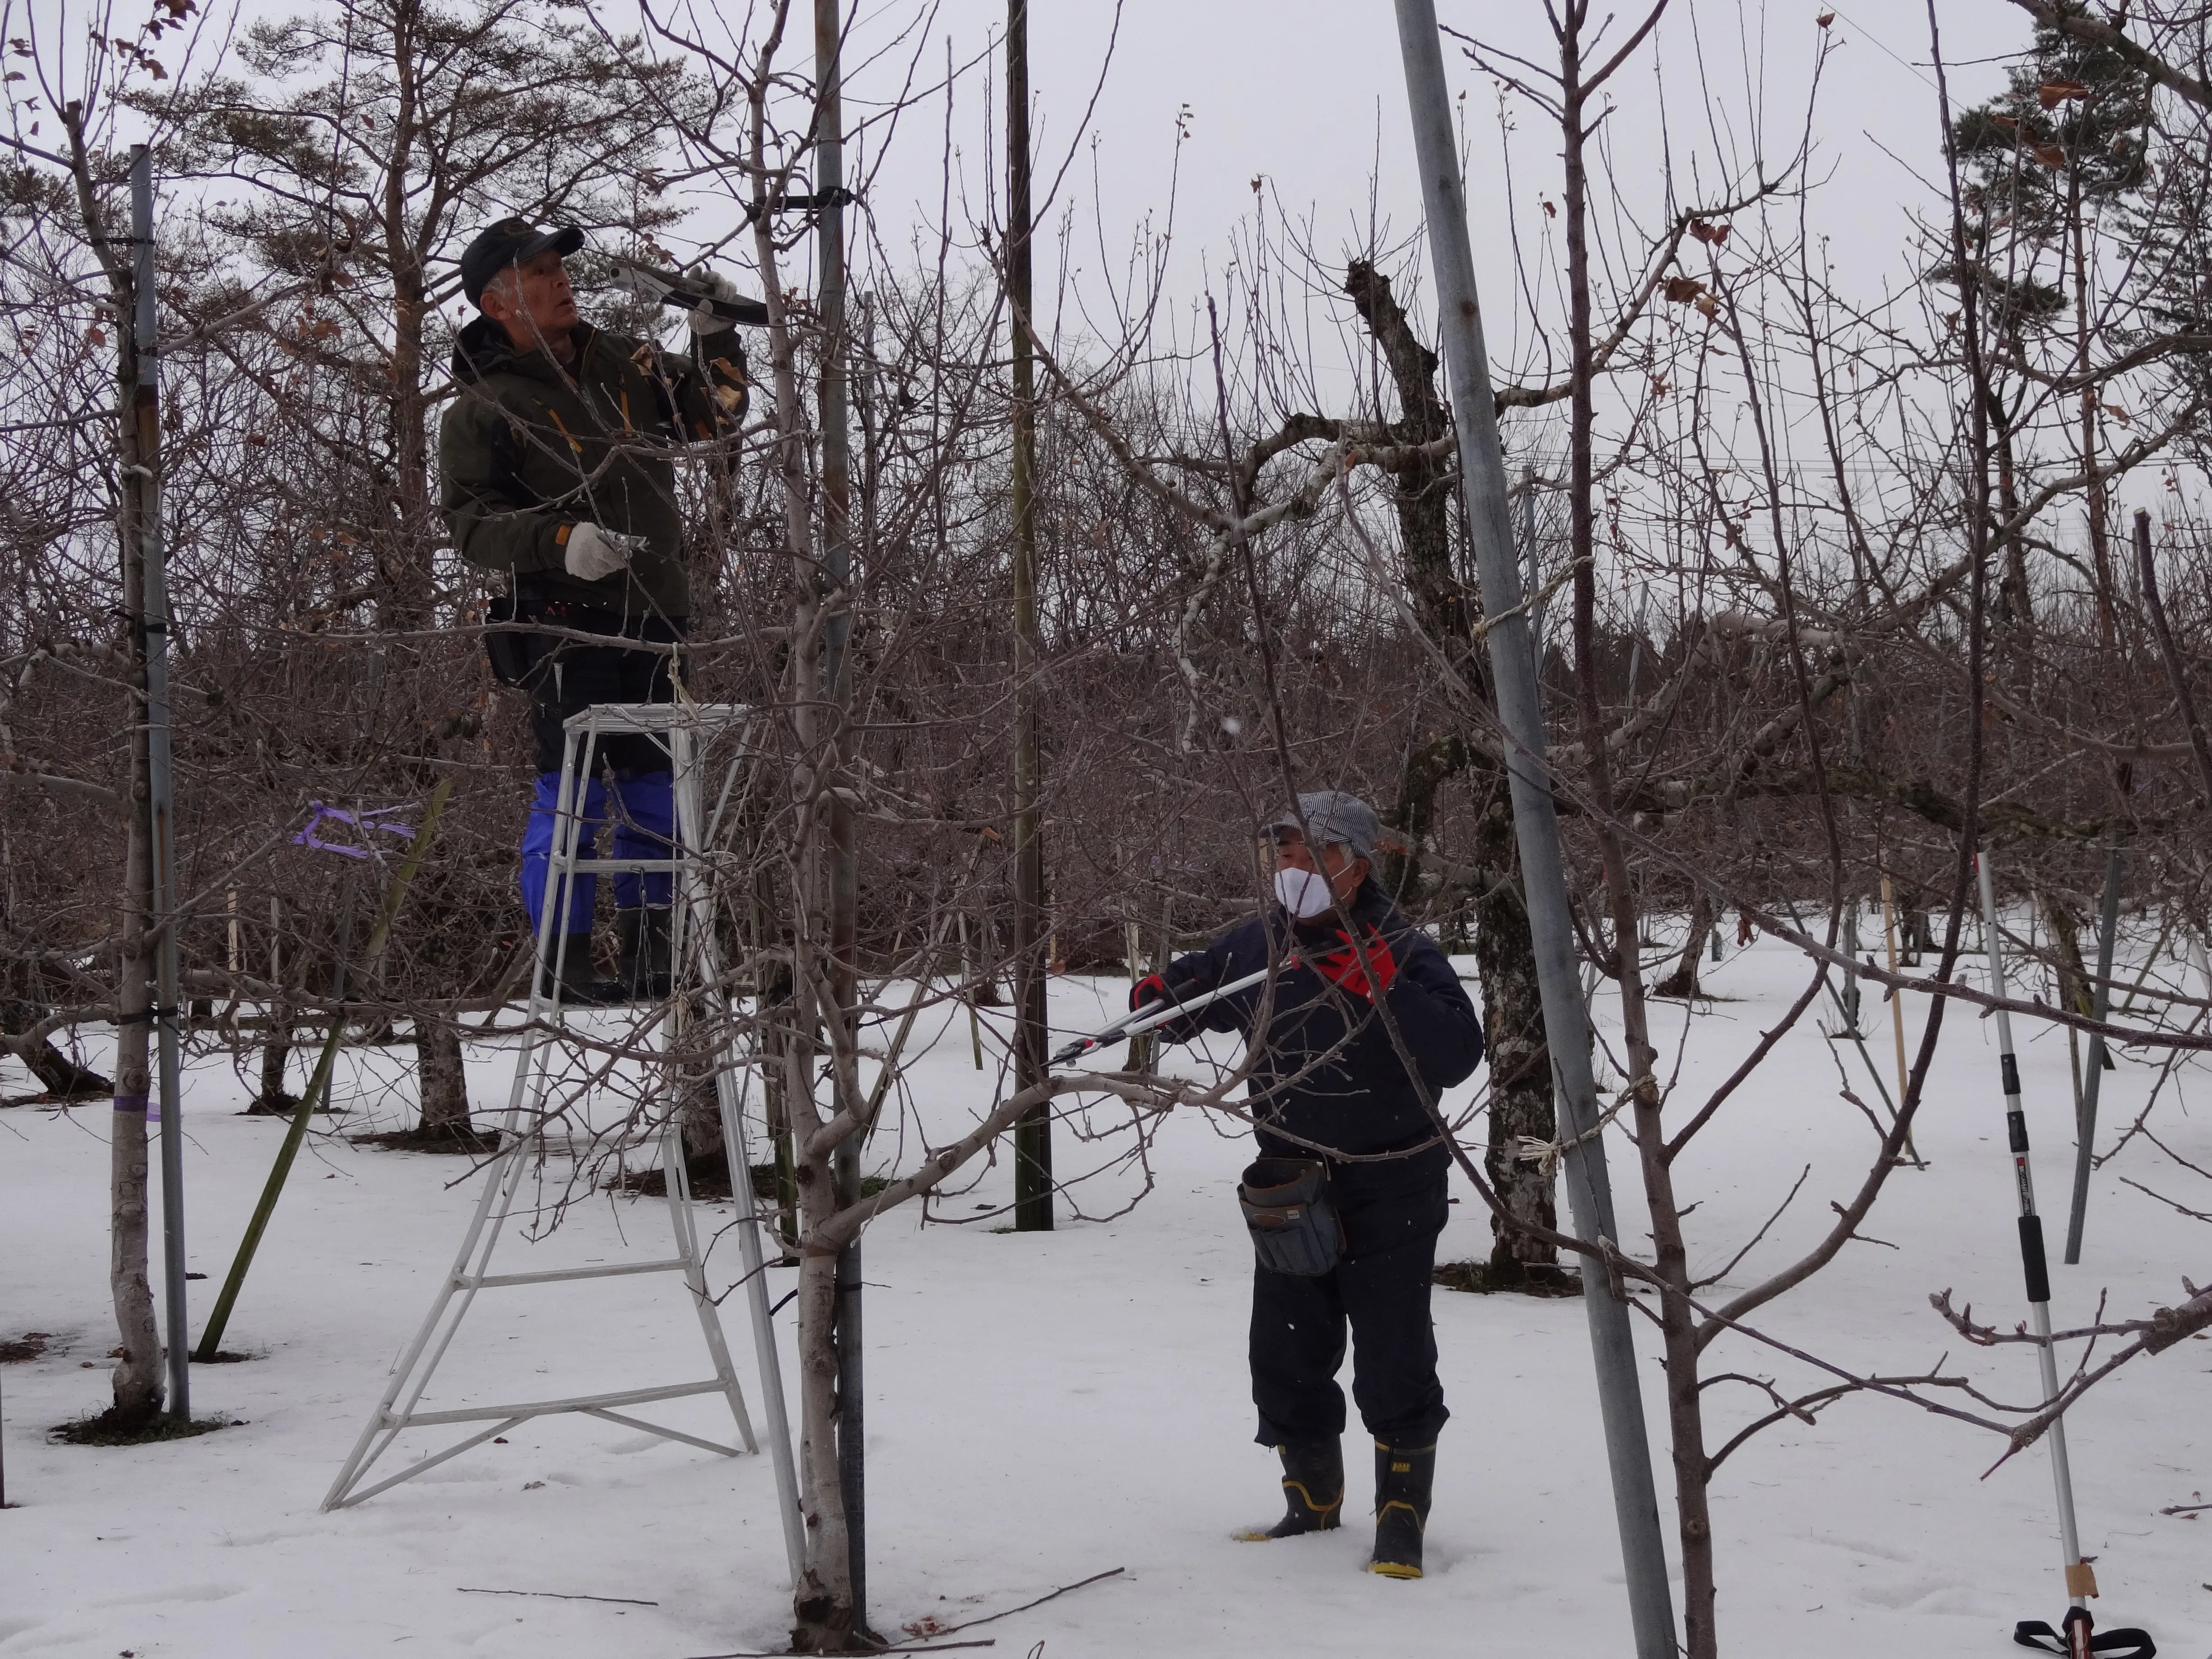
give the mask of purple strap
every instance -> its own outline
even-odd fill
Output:
[[[325,822],[349,825],[360,831],[383,831],[412,841],[416,832],[411,826],[401,822],[387,822],[388,816],[411,809],[414,802],[357,811],[331,806],[318,799],[310,802],[313,815],[305,827],[292,838],[293,843],[359,860],[368,860],[376,855],[374,849],[323,840],[315,832]]]

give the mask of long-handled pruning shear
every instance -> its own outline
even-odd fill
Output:
[[[1172,991],[1167,1000],[1152,1001],[1096,1032],[1075,1040],[1051,1057],[1047,1068],[1057,1067],[1118,1041],[1139,1036],[1171,1020],[1193,1013],[1219,1000],[1264,982],[1278,969],[1270,966],[1205,992],[1178,998]]]
[[[617,258],[612,261],[619,284],[641,299],[688,312],[705,304],[720,318],[737,325],[765,326],[770,319],[763,301],[743,297],[723,298],[711,294],[684,275]]]

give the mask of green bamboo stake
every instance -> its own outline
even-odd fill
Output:
[[[342,982],[329,1031],[312,1078],[295,1111],[199,1344],[191,1357],[197,1363],[211,1363],[218,1354],[220,1341],[244,1280],[318,1105],[326,1093],[344,1028],[344,998]],[[452,790],[451,779],[437,783],[410,848],[390,884],[366,950],[361,977],[364,984],[373,983],[400,907],[426,854]]]

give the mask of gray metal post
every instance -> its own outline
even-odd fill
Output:
[[[1602,1139],[1590,1133],[1598,1121],[1587,1017],[1577,981],[1559,829],[1550,790],[1529,626],[1513,609],[1523,599],[1473,264],[1453,120],[1432,0],[1395,0],[1461,460],[1462,488],[1486,613],[1497,620],[1487,637],[1498,712],[1508,736],[1511,798],[1547,1042],[1571,1145],[1564,1163],[1576,1232],[1585,1240],[1617,1239]],[[1672,1659],[1678,1648],[1650,1450],[1626,1297],[1609,1292],[1607,1274],[1585,1268],[1583,1304],[1589,1325],[1638,1659]]]
[[[156,928],[155,1032],[157,1053],[163,1229],[167,1410],[179,1421],[190,1419],[189,1352],[183,1194],[179,1021],[181,1003],[179,946],[175,905],[173,790],[169,697],[167,688],[167,615],[163,544],[159,406],[160,382],[153,234],[153,188],[150,150],[142,144],[131,149],[131,164],[137,427],[144,507],[142,519],[148,737],[148,809],[152,872],[151,909]]]
[[[1524,470],[1521,495],[1522,556],[1526,565],[1526,586],[1530,649],[1540,678],[1541,668],[1543,610],[1538,597],[1541,590],[1539,549],[1536,534],[1535,499],[1537,477],[1533,467]]]
[[[1853,966],[1844,974],[1844,984],[1841,997],[1842,1009],[1848,1031],[1855,1036],[1861,1032],[1862,990],[1856,968],[1860,958],[1859,901],[1856,896],[1848,897],[1843,920],[1843,949]]]
[[[2087,1047],[2087,1069],[2077,1123],[2077,1150],[2063,1261],[2068,1265],[2077,1265],[2081,1258],[2102,1073],[2106,1064],[2106,1048],[2102,1034],[2092,1034]],[[2122,854],[2116,843],[2108,848],[2098,951],[2097,982],[2092,992],[2093,1017],[2102,1022],[2110,1009],[2110,987],[2116,940],[2118,905],[2122,872]]]
[[[836,608],[823,628],[823,694],[836,748],[831,763],[843,764],[850,695],[849,664],[851,548],[847,367],[846,258],[842,212],[842,10],[839,0],[814,0],[817,103],[816,149],[819,315],[821,331],[820,464],[823,574]],[[866,1562],[865,1402],[861,1245],[857,1238],[840,1250],[835,1270],[836,1333],[838,1364],[837,1447],[841,1491],[845,1506],[855,1632],[866,1632]],[[834,797],[829,812],[830,953],[836,999],[828,1018],[843,1021],[853,1002],[856,969],[856,869],[853,813],[842,797]],[[840,1206],[860,1200],[861,1133],[854,1133],[832,1152],[832,1174]]]

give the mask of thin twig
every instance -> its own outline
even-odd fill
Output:
[[[1029,1610],[1077,1589],[1125,1572],[1126,1567],[1118,1566],[1055,1589],[1031,1601],[1002,1612],[946,1627],[939,1633],[945,1634],[973,1628]]]
[[[657,1607],[660,1603],[653,1601],[576,1594],[465,1587],[457,1587],[457,1593],[496,1595],[583,1601]]]

